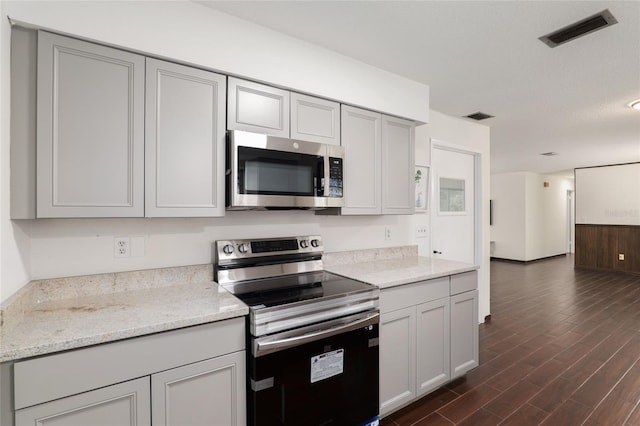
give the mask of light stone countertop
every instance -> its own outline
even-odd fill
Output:
[[[448,260],[416,256],[417,252],[405,251],[390,258],[372,253],[372,256],[357,256],[351,258],[341,255],[339,259],[331,260],[325,263],[325,269],[330,272],[375,285],[382,289],[414,282],[447,276],[477,270],[478,266],[472,264]],[[361,261],[356,262],[357,258]]]
[[[152,282],[146,287],[140,284],[133,287],[104,292],[84,291],[81,295],[44,299],[41,289],[29,288],[21,298],[30,300],[14,300],[14,305],[24,305],[3,310],[2,325],[0,332],[0,362],[15,360],[155,333],[248,315],[248,307],[212,281],[187,282],[187,276],[184,283],[170,282]],[[73,277],[73,283],[59,286],[67,293],[75,286],[74,293],[78,293],[78,284],[85,280],[82,289],[91,287],[90,283],[105,281],[109,273],[103,276]],[[201,279],[209,274],[205,272],[190,277]],[[47,283],[48,293],[54,285]],[[38,300],[33,301],[34,293],[38,295]],[[105,283],[101,282],[100,287],[105,290]]]
[[[181,267],[50,279],[31,282],[0,306],[0,363],[160,332],[248,315],[248,307],[213,281],[212,264]],[[417,246],[396,247],[327,253],[323,257],[325,270],[384,288],[476,270],[477,266],[471,264],[417,256]]]

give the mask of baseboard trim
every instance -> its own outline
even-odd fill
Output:
[[[524,261],[504,258],[494,257],[490,257],[491,262],[492,261],[497,261],[510,263],[525,264],[534,263],[544,261],[551,259],[562,257],[566,257],[570,255],[569,253],[564,253],[562,254],[555,255]]]

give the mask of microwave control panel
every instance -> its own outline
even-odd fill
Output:
[[[330,157],[329,160],[329,192],[328,196],[337,198],[343,196],[343,158]]]

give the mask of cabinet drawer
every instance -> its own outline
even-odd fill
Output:
[[[453,275],[451,277],[451,289],[450,294],[453,295],[458,294],[469,291],[475,290],[477,287],[477,271],[472,271],[470,272]]]
[[[244,349],[244,317],[197,326],[60,353],[15,363],[14,368],[15,410],[26,407],[94,389],[161,371]]]
[[[449,277],[440,278],[403,285],[380,290],[380,311],[383,313],[389,312],[406,307],[428,302],[434,300],[449,296]]]

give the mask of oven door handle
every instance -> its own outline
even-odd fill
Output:
[[[330,327],[307,333],[281,339],[261,342],[259,339],[254,340],[254,356],[256,357],[298,346],[325,338],[348,332],[364,327],[379,323],[379,313],[375,311],[353,321],[339,323]]]

